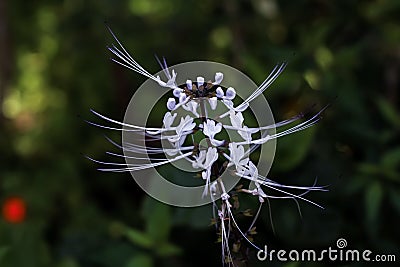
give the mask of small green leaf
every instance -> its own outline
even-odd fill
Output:
[[[386,152],[382,158],[381,162],[384,167],[389,168],[395,168],[399,166],[400,164],[400,147],[397,147],[393,149]]]
[[[400,214],[400,192],[398,190],[394,190],[392,187],[389,191],[389,194],[391,201],[392,206],[396,209],[398,214]]]
[[[163,256],[171,256],[176,255],[182,252],[182,250],[178,247],[172,244],[167,243],[157,244],[157,251],[158,255]]]
[[[150,255],[143,253],[141,254],[136,255],[129,260],[125,266],[126,267],[152,267],[154,266],[153,261]]]
[[[299,266],[299,262],[291,262],[289,263],[286,264],[282,266],[284,267],[295,267]]]
[[[379,166],[375,164],[367,163],[360,163],[358,166],[358,171],[364,174],[371,176],[373,176],[381,174],[381,170]]]
[[[151,208],[151,212],[147,220],[146,230],[151,239],[157,243],[162,243],[167,242],[171,227],[171,220],[170,207],[166,205],[159,202],[154,202]]]
[[[366,213],[367,219],[368,221],[372,222],[376,221],[379,211],[379,209],[381,205],[383,194],[382,186],[377,182],[375,182],[369,186],[366,191],[365,196]]]
[[[152,247],[154,243],[150,236],[149,236],[145,233],[132,229],[131,230],[130,228],[126,230],[125,234],[128,239],[133,243],[144,248],[148,248]]]
[[[400,115],[393,106],[393,105],[389,103],[386,99],[382,98],[378,98],[377,101],[378,108],[380,109],[381,113],[386,120],[394,126],[398,128],[400,127]]]
[[[4,246],[0,247],[0,264],[4,256],[8,253],[9,249],[9,247],[7,246]]]

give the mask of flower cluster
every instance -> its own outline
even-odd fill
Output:
[[[141,155],[164,155],[163,159],[159,157],[151,158],[151,162],[146,164],[128,164],[94,161],[101,164],[112,165],[112,168],[100,168],[104,171],[137,171],[160,166],[181,160],[188,161],[194,169],[198,171],[205,185],[202,197],[212,198],[216,212],[215,222],[218,226],[222,250],[222,256],[223,264],[234,265],[234,258],[231,251],[230,238],[230,232],[234,230],[240,233],[242,239],[246,240],[254,247],[258,249],[252,242],[250,236],[262,205],[266,200],[276,198],[289,198],[295,200],[303,200],[321,208],[321,206],[304,197],[309,191],[326,191],[325,187],[317,186],[291,186],[278,183],[260,174],[250,155],[260,146],[274,139],[308,128],[320,120],[321,111],[307,119],[297,122],[305,116],[301,115],[273,124],[254,127],[247,127],[243,114],[249,108],[249,103],[262,94],[280,74],[285,69],[286,63],[278,64],[260,86],[247,98],[236,104],[236,90],[232,87],[224,87],[222,83],[225,75],[221,72],[216,73],[212,80],[207,80],[203,76],[195,77],[195,82],[189,79],[183,84],[176,84],[177,74],[174,70],[170,71],[164,59],[160,64],[167,79],[163,81],[159,76],[154,76],[147,71],[132,58],[112,32],[118,46],[112,45],[109,49],[116,57],[113,61],[138,73],[154,81],[160,86],[171,90],[172,94],[165,104],[168,110],[164,115],[162,127],[156,128],[128,124],[114,120],[94,111],[91,111],[104,120],[125,127],[122,129],[91,123],[107,129],[129,131],[135,134],[139,133],[153,139],[169,142],[170,148],[141,146],[125,144],[119,148]],[[225,172],[249,181],[254,186],[247,188],[239,188],[233,193],[242,193],[256,196],[260,202],[260,207],[247,231],[242,231],[235,219],[232,192],[226,192],[224,181],[220,176]],[[222,105],[224,111],[216,117],[210,118],[207,113],[208,109],[215,111],[218,105]],[[239,140],[232,140],[221,134],[223,130],[228,133],[235,132]],[[205,142],[196,142],[191,136],[198,132],[202,133]],[[189,115],[178,117],[178,113],[180,109],[187,111]],[[278,131],[282,126],[296,124],[284,130]],[[218,120],[227,117],[230,123],[223,123]],[[273,134],[270,129],[278,129]],[[220,198],[220,205],[216,204]]]

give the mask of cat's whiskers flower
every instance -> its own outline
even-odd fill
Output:
[[[171,95],[165,104],[168,110],[164,115],[162,127],[146,127],[117,121],[92,110],[93,114],[106,121],[117,125],[122,128],[102,125],[97,123],[89,122],[91,124],[105,129],[121,131],[144,136],[141,144],[125,143],[119,145],[107,137],[112,144],[123,151],[124,155],[110,152],[106,154],[125,159],[132,159],[136,163],[122,163],[104,162],[89,158],[96,163],[113,167],[98,169],[102,171],[121,172],[128,172],[139,171],[157,167],[183,160],[188,161],[196,171],[200,173],[205,185],[202,197],[211,197],[214,206],[218,211],[218,222],[220,233],[223,264],[234,266],[233,256],[230,249],[231,231],[238,231],[245,240],[255,248],[260,249],[249,238],[248,234],[253,227],[265,200],[274,199],[293,199],[298,204],[297,200],[301,200],[321,208],[322,206],[304,197],[308,193],[314,191],[326,191],[326,187],[313,185],[309,186],[303,186],[283,185],[259,174],[256,164],[250,158],[250,154],[260,146],[272,140],[309,128],[318,122],[324,109],[302,122],[282,131],[274,132],[275,129],[292,124],[303,118],[305,114],[301,114],[280,122],[256,127],[247,127],[243,114],[247,111],[251,102],[259,96],[273,83],[286,67],[286,63],[277,64],[269,75],[256,90],[235,107],[234,102],[238,92],[232,87],[223,87],[222,82],[225,75],[221,72],[215,72],[214,81],[207,81],[205,76],[190,77],[182,84],[177,84],[177,73],[174,69],[170,72],[165,59],[161,60],[157,59],[168,81],[164,81],[159,77],[151,74],[132,58],[121,43],[110,30],[119,47],[113,45],[107,48],[117,57],[113,61],[150,79],[160,86],[171,91]],[[247,232],[243,232],[239,227],[234,216],[233,207],[229,200],[231,192],[226,192],[222,177],[225,170],[230,175],[250,181],[252,188],[242,188],[236,191],[258,197],[260,207]],[[238,134],[240,140],[228,140],[216,138],[223,130],[227,132],[234,131]],[[205,138],[207,145],[195,142],[194,133],[201,131]],[[214,113],[219,105],[224,111],[212,119],[208,115],[207,105]],[[179,110],[186,110],[190,115],[180,116]],[[160,147],[147,145],[160,142],[164,145]],[[218,208],[215,202],[221,198],[221,204]],[[228,116],[227,122],[222,123],[222,119]],[[131,153],[126,156],[125,152]]]

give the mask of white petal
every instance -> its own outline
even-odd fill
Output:
[[[231,125],[236,128],[242,128],[243,123],[244,119],[242,114],[241,112],[237,112],[235,115],[235,112],[231,111],[230,113],[230,117]]]
[[[177,74],[174,69],[173,71],[172,69],[172,76],[168,81],[166,84],[168,86],[173,86],[175,85],[175,81]]]
[[[179,140],[180,141],[176,143],[176,147],[178,148],[182,147],[183,144],[186,139],[187,135],[185,134],[184,136],[183,134]]]
[[[203,164],[205,160],[206,156],[206,151],[204,150],[200,150],[199,155],[197,156],[195,156],[195,161],[192,162],[192,167],[195,168],[203,168]]]
[[[208,99],[211,109],[214,110],[216,109],[217,105],[218,102],[217,97],[213,97]]]
[[[208,181],[209,180],[211,175],[210,171],[206,170],[202,172],[202,177],[203,179]]]
[[[212,145],[217,147],[222,146],[225,142],[225,140],[210,139]]]
[[[249,175],[255,178],[255,179],[258,178],[258,170],[254,163],[251,161],[248,162],[249,171]]]
[[[179,103],[183,103],[185,101],[187,97],[185,93],[180,93],[178,97],[179,97]]]
[[[237,145],[237,144],[233,142],[229,144],[230,156],[231,160],[230,163],[230,167],[233,164],[237,166],[235,167],[247,165],[249,158],[244,158],[243,160],[244,154],[244,147],[241,145]]]
[[[207,151],[205,163],[204,164],[206,168],[210,168],[214,162],[218,159],[218,156],[217,149],[213,147],[209,147]]]
[[[244,130],[238,130],[238,132],[243,139],[250,142],[252,139],[251,132],[249,131],[247,126],[244,126],[242,129]]]
[[[233,103],[232,101],[224,97],[223,98],[222,102],[226,105],[228,109],[233,110],[234,110]]]
[[[203,131],[204,135],[209,136],[207,137],[211,137],[213,136],[212,132],[213,132],[211,128],[212,127],[211,124],[212,121],[211,120],[207,120],[205,124],[204,122]]]
[[[221,123],[217,123],[215,126],[215,134],[219,133],[222,129],[222,124]]]
[[[194,101],[189,101],[187,104],[182,106],[185,110],[189,111],[195,115],[197,117],[199,117],[199,115],[197,111],[198,105],[198,103]]]
[[[174,113],[174,115],[171,114],[171,112],[166,112],[168,113],[165,113],[163,121],[164,127],[168,129],[169,128],[171,127],[177,115],[177,113]]]
[[[222,130],[222,125],[221,123],[217,123],[216,125],[215,121],[208,119],[204,125],[203,133],[207,136],[209,136],[212,140],[214,136]]]

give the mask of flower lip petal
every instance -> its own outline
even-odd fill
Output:
[[[203,134],[204,132],[204,134],[212,139],[214,139],[214,136],[222,130],[222,125],[221,123],[217,123],[216,125],[215,121],[208,119],[207,120],[204,124]]]
[[[242,113],[240,112],[234,113],[236,112],[232,111],[230,113],[230,118],[231,124],[233,127],[241,129],[243,124],[244,120]]]

